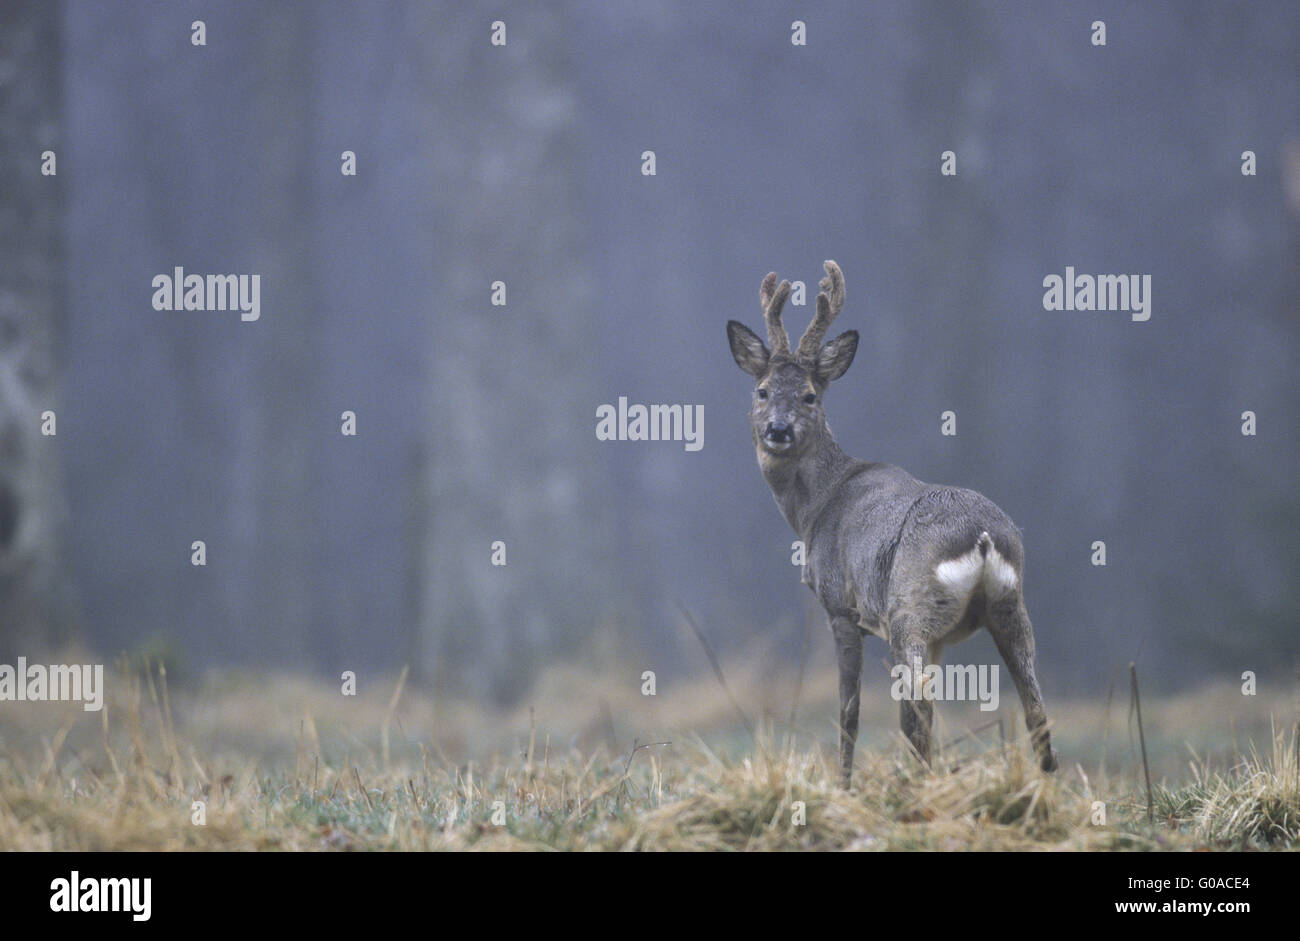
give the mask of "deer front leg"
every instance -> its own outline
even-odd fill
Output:
[[[839,722],[839,743],[840,787],[845,790],[850,789],[853,757],[858,726],[860,695],[860,680],[863,652],[863,633],[854,619],[846,615],[831,615],[831,626],[836,645],[839,670],[840,713]]]

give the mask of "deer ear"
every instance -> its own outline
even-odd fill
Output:
[[[756,377],[761,376],[767,367],[770,356],[768,349],[759,337],[738,321],[732,320],[727,323],[727,334],[732,354],[738,366],[745,372]]]
[[[817,372],[819,377],[828,383],[839,378],[848,370],[855,356],[860,336],[856,330],[849,330],[827,344],[819,351],[817,361]]]

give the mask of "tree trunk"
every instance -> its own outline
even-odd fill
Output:
[[[42,174],[43,152],[53,152],[55,161],[64,159],[60,149],[61,64],[59,26],[63,5],[43,0],[14,0],[0,6],[0,154],[0,328],[0,646],[0,654],[27,653],[67,641],[72,628],[71,593],[59,555],[66,514],[61,483],[59,436],[42,435],[42,413],[57,411],[62,311],[62,189],[59,176]]]

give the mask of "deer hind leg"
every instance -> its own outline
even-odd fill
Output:
[[[863,632],[855,620],[847,616],[833,616],[831,618],[831,627],[835,638],[839,668],[840,711],[839,724],[839,755],[840,787],[846,791],[850,788],[853,757],[858,726],[860,698],[860,680],[863,652]]]
[[[905,672],[900,703],[900,724],[903,732],[920,760],[928,765],[932,756],[931,740],[934,708],[932,699],[926,699],[920,670],[932,662],[926,658],[938,654],[938,647],[928,639],[942,633],[937,617],[928,617],[909,612],[899,612],[890,618],[890,637],[891,653],[895,669],[901,666]]]
[[[1049,725],[1035,671],[1035,645],[1031,623],[1021,597],[1017,594],[990,604],[987,625],[1000,654],[1013,678],[1025,713],[1026,724],[1042,770],[1053,773],[1058,767],[1057,755],[1050,742]]]

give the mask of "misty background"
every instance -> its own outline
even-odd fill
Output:
[[[1023,528],[1028,603],[1047,695],[1104,694],[1117,668],[1137,658],[1147,683],[1174,690],[1255,670],[1263,681],[1292,682],[1300,655],[1295,362],[1300,334],[1300,5],[992,3],[418,3],[10,2],[0,7],[0,663],[78,643],[104,657],[152,651],[195,673],[223,667],[288,669],[335,679],[342,670],[400,670],[435,690],[513,703],[545,666],[602,657],[677,678],[708,668],[676,605],[688,608],[723,657],[768,644],[794,669],[813,602],[790,559],[793,538],[757,469],[746,418],[753,382],[733,365],[723,328],[730,317],[761,328],[757,286],[768,269],[808,284],[807,307],[786,307],[793,337],[806,325],[824,258],[843,266],[848,300],[835,329],[862,332],[856,363],[828,394],[829,421],[848,454],[898,464],[923,480],[981,489]],[[238,312],[154,311],[152,278],[180,266],[188,273],[261,275],[261,320],[241,323]],[[1077,272],[1152,275],[1151,315],[1043,310],[1043,277]],[[596,408],[629,402],[704,405],[704,444],[597,441]],[[955,657],[998,662],[983,635]],[[830,647],[822,612],[814,612],[812,645]],[[43,410],[57,411],[57,436],[40,434]],[[957,413],[957,436],[939,434],[943,411]],[[1241,175],[1242,151],[1257,154],[1258,176]],[[807,23],[807,46],[791,45],[792,21]],[[43,151],[57,152],[57,176],[41,175]],[[192,541],[206,542],[207,566],[191,565]],[[339,433],[345,409],[357,414],[357,436]],[[939,174],[945,150],[956,152],[957,176]],[[1106,22],[1106,46],[1091,44],[1093,19]],[[492,282],[506,282],[507,305],[492,306]],[[205,22],[206,46],[191,45],[192,21]],[[1258,435],[1240,433],[1245,410],[1257,414]],[[506,22],[506,46],[489,43],[496,19]],[[508,565],[490,564],[494,541],[505,542]],[[1106,542],[1106,566],[1091,564],[1093,541]],[[356,152],[356,176],[339,172],[346,150]]]

